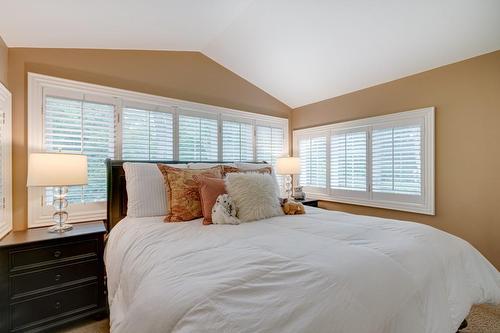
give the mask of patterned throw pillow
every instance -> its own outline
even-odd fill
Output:
[[[164,177],[165,185],[167,186],[169,213],[165,218],[165,222],[179,222],[192,220],[203,216],[199,192],[199,185],[193,176],[198,175],[215,178],[222,178],[222,169],[220,165],[209,169],[180,169],[161,164],[157,165]]]
[[[249,170],[241,169],[237,167],[222,165],[222,175],[225,177],[227,174],[232,173],[254,173],[267,174],[271,174],[272,172],[272,167],[270,166],[262,167]]]

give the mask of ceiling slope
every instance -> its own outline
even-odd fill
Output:
[[[236,20],[204,49],[205,54],[294,108],[340,95],[496,50],[500,48],[500,1],[494,0],[384,1],[276,1],[256,1]]]

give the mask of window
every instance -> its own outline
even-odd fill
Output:
[[[144,94],[28,73],[28,134],[29,152],[49,151],[79,153],[88,155],[89,185],[71,187],[68,198],[70,202],[69,213],[71,222],[105,218],[107,193],[105,158],[133,160],[235,161],[250,161],[265,160],[272,163],[288,149],[287,138],[288,120],[280,118]],[[30,227],[52,224],[52,188],[28,188],[28,223]]]
[[[256,127],[256,156],[258,161],[265,161],[275,167],[278,158],[285,153],[288,153],[284,142],[286,142],[285,133],[288,133],[281,127],[277,127],[258,125]],[[283,194],[284,184],[284,176],[277,175],[276,177]]]
[[[208,118],[200,116],[186,115],[181,114],[179,117],[179,159],[182,161],[215,161],[219,160],[218,155],[218,120],[215,118]]]
[[[12,228],[12,208],[11,185],[11,144],[12,140],[11,133],[11,94],[0,82],[0,201],[0,238],[7,234]]]
[[[301,174],[298,181],[309,194],[316,197],[334,201],[407,211],[429,214],[434,214],[434,108],[427,108],[382,116],[294,131],[294,154],[301,157]]]
[[[300,184],[307,188],[326,189],[326,136],[319,136],[315,137],[308,137],[299,140],[299,149],[301,153],[301,165]]]
[[[275,165],[278,157],[283,154],[284,150],[284,131],[282,127],[256,126],[256,152],[258,161],[265,161],[273,165]]]
[[[417,125],[410,125],[412,126],[392,127],[373,130],[372,148],[373,160],[373,192],[416,195],[421,195],[421,126]]]
[[[45,96],[45,108],[43,114],[43,151],[84,154],[88,156],[88,186],[73,186],[69,188],[67,199],[71,204],[95,202],[106,200],[106,188],[102,186],[106,181],[106,171],[104,162],[106,158],[112,158],[114,154],[114,105],[86,101],[83,95],[80,100]],[[51,205],[53,200],[52,188],[46,188],[45,195],[46,205]]]
[[[222,125],[222,133],[223,161],[253,161],[254,151],[253,152],[254,142],[253,127],[252,123],[223,120]]]
[[[366,158],[367,148],[367,131],[356,131],[344,133],[340,132],[334,132],[331,136],[330,154],[331,158],[331,171],[330,175],[331,179],[330,185],[331,189],[361,191],[366,191],[367,187],[367,162]]]
[[[173,114],[169,112],[162,112],[152,111],[138,108],[124,107],[122,113],[122,158],[126,160],[173,160]]]

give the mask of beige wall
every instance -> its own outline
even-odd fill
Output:
[[[436,106],[436,216],[431,216],[328,202],[321,203],[322,207],[355,213],[422,222],[451,233],[467,240],[480,250],[496,267],[500,269],[500,64],[500,51],[495,52],[391,82],[295,109],[292,113],[292,128],[295,129],[397,112],[430,106]]]
[[[7,86],[7,81],[8,61],[8,49],[1,36],[0,37],[0,83],[5,84],[3,85]]]
[[[49,49],[9,48],[9,86],[13,96],[13,190],[14,230],[26,229],[27,221],[27,194],[26,190],[27,156],[27,111],[26,102],[27,72],[32,72],[158,95],[282,117],[289,117],[290,108],[202,54],[197,52],[134,51],[114,50]]]

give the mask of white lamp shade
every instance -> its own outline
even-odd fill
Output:
[[[87,170],[87,156],[74,154],[52,153],[33,153],[29,155],[28,168],[27,187],[42,186],[59,186],[82,185],[86,185],[88,181]]]
[[[296,157],[282,157],[277,159],[276,169],[276,173],[280,175],[295,175],[300,174],[300,158]]]

